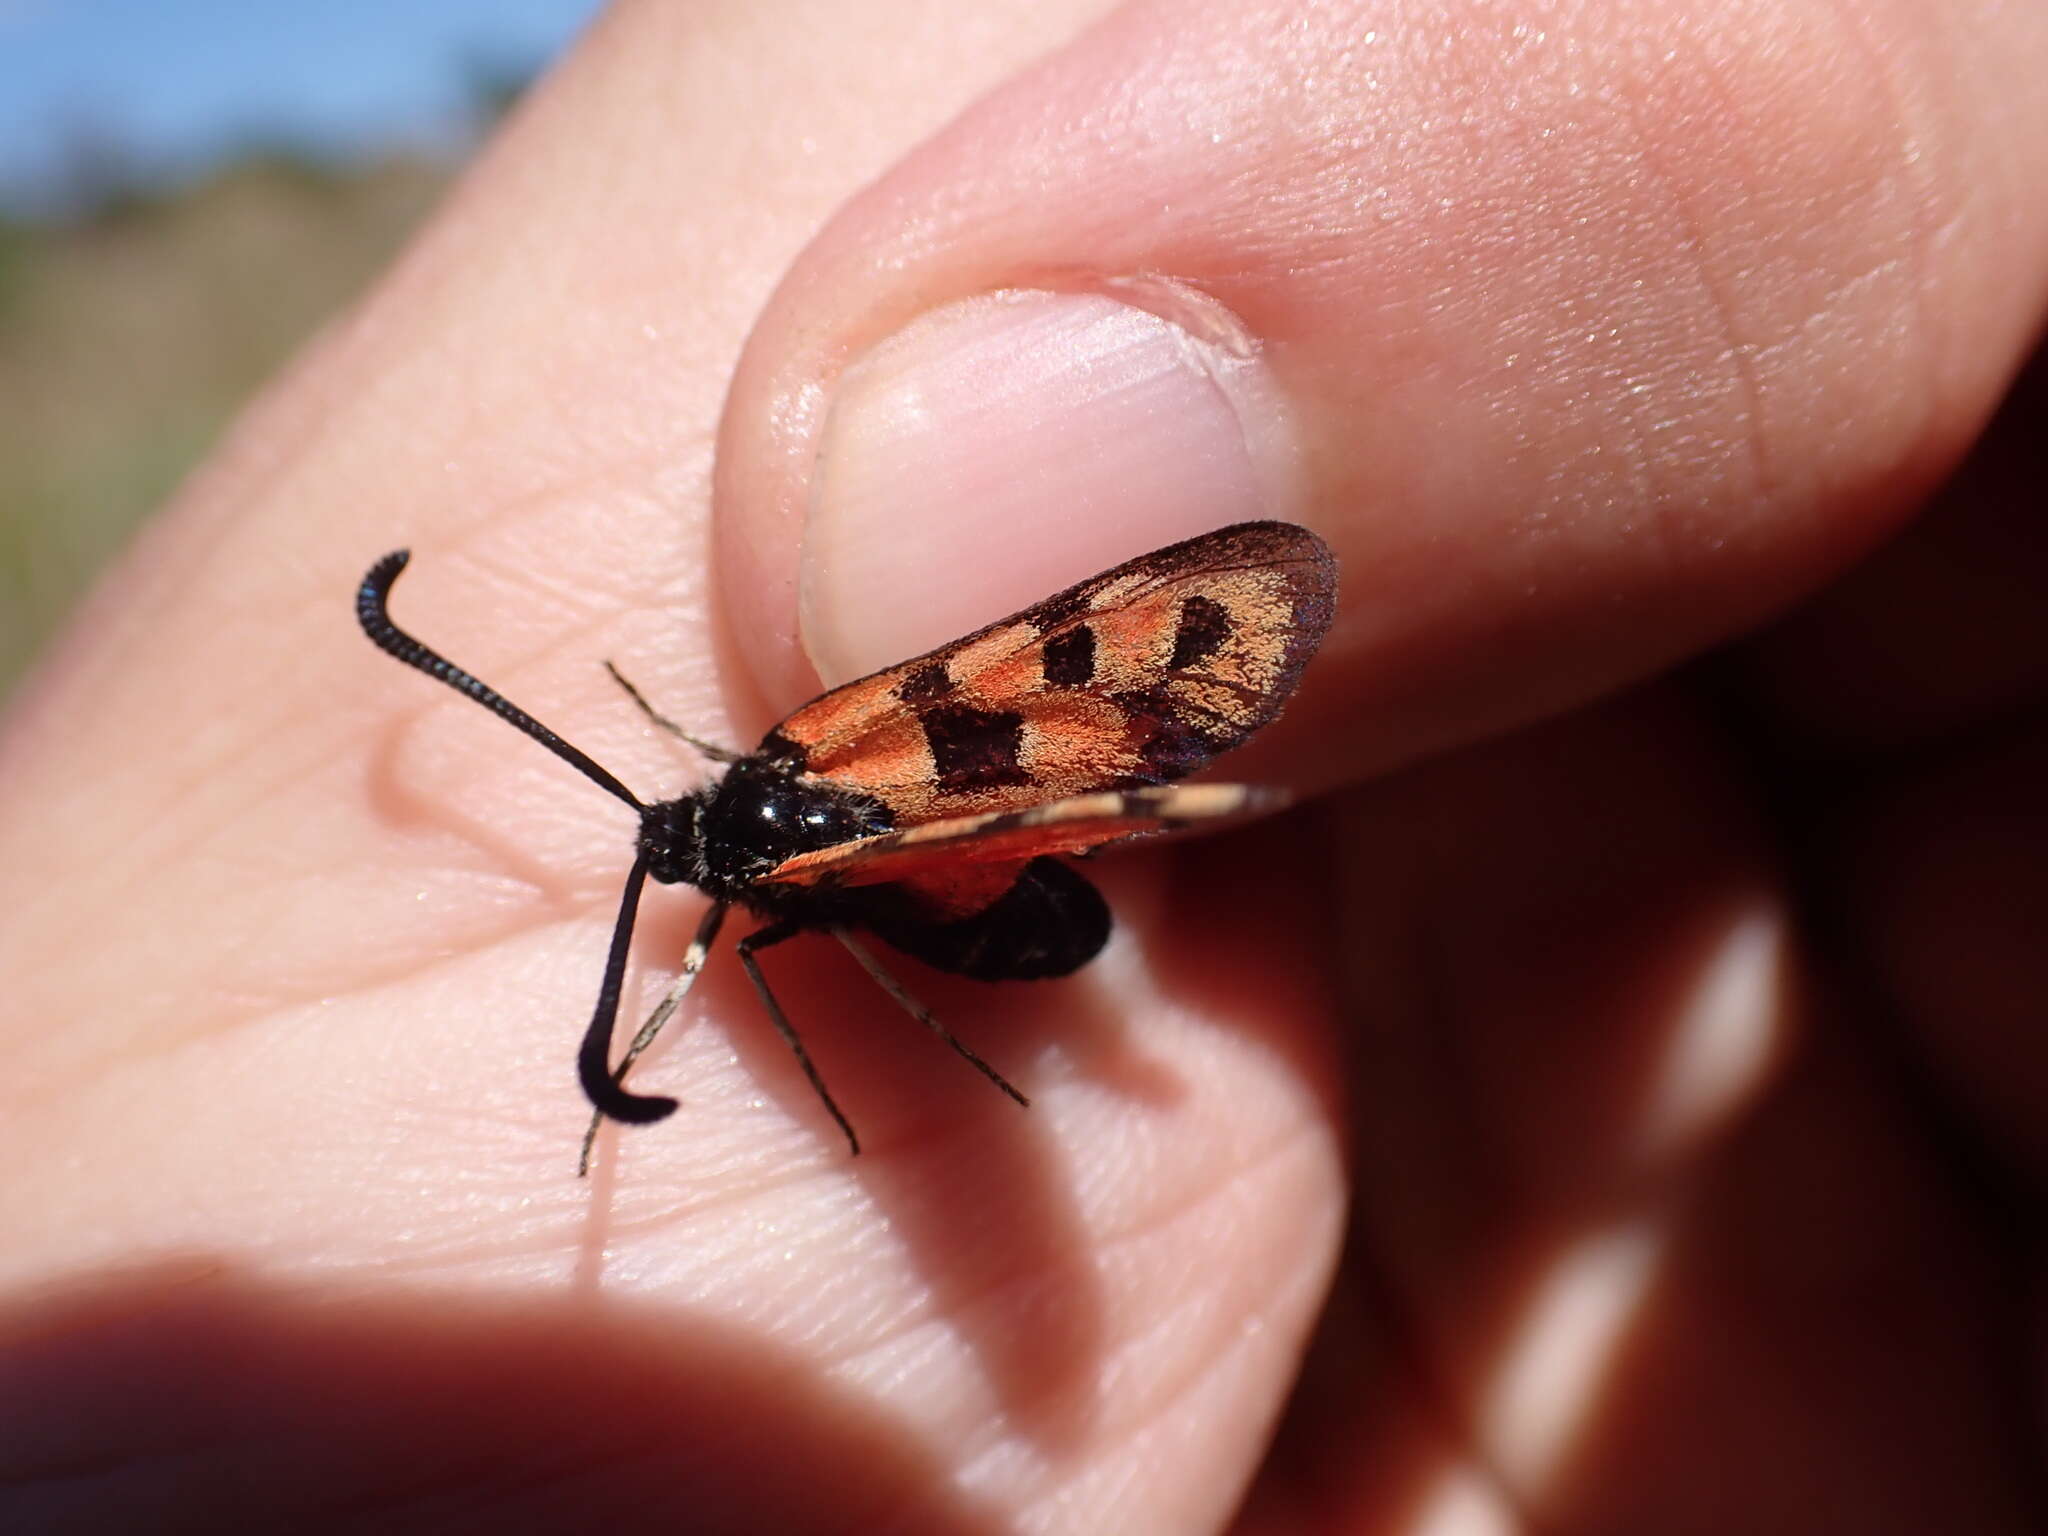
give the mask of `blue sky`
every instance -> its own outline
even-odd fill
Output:
[[[565,46],[600,7],[599,0],[0,0],[0,206],[31,206],[80,142],[112,144],[140,169],[159,175],[186,174],[240,143],[281,138],[343,154],[397,143],[444,142],[464,124],[472,67],[539,64]]]

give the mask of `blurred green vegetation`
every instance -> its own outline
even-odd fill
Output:
[[[251,152],[197,183],[166,194],[115,189],[96,199],[90,212],[50,224],[0,218],[0,698],[4,696],[99,568],[208,450],[239,407],[329,315],[363,290],[439,197],[451,173],[442,163],[397,157],[344,169],[290,152]]]

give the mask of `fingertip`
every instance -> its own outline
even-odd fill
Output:
[[[1287,425],[1254,344],[1230,317],[1194,300],[1147,307],[1099,292],[1010,291],[972,297],[928,312],[871,350],[842,375],[825,420],[805,518],[799,577],[799,613],[803,647],[823,680],[834,685],[930,649],[1134,555],[1213,528],[1288,512],[1291,458]]]

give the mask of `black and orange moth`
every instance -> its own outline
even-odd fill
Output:
[[[1249,786],[1175,783],[1276,718],[1332,620],[1337,563],[1317,535],[1289,523],[1259,522],[1231,526],[1142,555],[929,653],[828,691],[788,716],[745,755],[699,741],[657,712],[614,668],[612,674],[649,718],[725,766],[709,784],[674,799],[643,802],[614,775],[488,686],[393,624],[387,600],[410,552],[393,552],[370,568],[357,591],[358,621],[379,648],[488,708],[633,808],[640,825],[594,1013],[577,1056],[580,1082],[594,1109],[578,1170],[585,1173],[601,1120],[649,1124],[675,1111],[676,1100],[626,1091],[623,1078],[684,999],[732,906],[763,920],[735,949],[767,1013],[856,1155],[860,1142],[766,982],[757,952],[807,930],[833,933],[887,993],[1020,1105],[1027,1098],[905,991],[855,934],[859,929],[941,971],[992,981],[1066,976],[1095,956],[1108,938],[1111,914],[1096,888],[1066,859],[1128,838],[1254,814],[1279,804],[1279,795]],[[693,885],[711,898],[672,987],[614,1066],[611,1045],[638,902],[646,880]]]

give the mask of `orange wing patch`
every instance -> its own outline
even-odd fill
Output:
[[[1274,718],[1329,624],[1334,602],[1336,563],[1319,538],[1293,525],[1254,522],[1212,533],[1139,557],[933,652],[833,690],[795,712],[764,740],[759,751],[809,776],[835,781],[886,802],[904,826],[1006,812],[1104,789],[1161,784],[1181,778]]]

